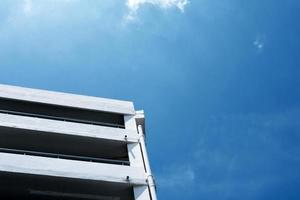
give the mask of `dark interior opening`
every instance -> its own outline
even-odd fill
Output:
[[[127,144],[124,142],[101,139],[97,138],[78,136],[62,134],[28,130],[4,127],[0,127],[0,152],[23,154],[67,159],[97,162],[124,165],[129,165],[129,161],[127,148]]]
[[[17,173],[10,173],[0,172],[0,199],[13,200],[60,200],[133,200],[133,188],[129,184],[119,183],[114,183],[98,181],[66,178],[47,176],[33,175]]]
[[[68,121],[72,122],[92,124],[113,127],[124,128],[124,118],[122,114],[112,113],[85,109],[69,107],[65,106],[54,105],[41,103],[26,101],[12,99],[0,98],[0,112],[4,113],[8,113],[17,115],[30,116],[49,119]]]

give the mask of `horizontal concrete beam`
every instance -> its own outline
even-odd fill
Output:
[[[125,143],[125,136],[127,136],[126,142],[137,142],[139,137],[136,131],[128,129],[114,128],[96,125],[82,124],[78,123],[61,121],[22,116],[7,114],[0,113],[0,126],[14,128],[25,129],[29,130],[63,134],[70,135],[82,136],[98,138],[111,140],[124,141]]]
[[[38,156],[21,155],[5,153],[0,153],[0,171],[4,172],[21,173],[39,175],[53,176],[58,177],[75,178],[82,179],[103,181],[121,183],[127,183],[133,185],[147,185],[146,180],[146,176],[144,172],[143,168],[138,168],[136,167],[107,164],[89,162],[68,160],[53,158],[40,157]],[[128,175],[129,179],[126,179]]]
[[[85,109],[95,110],[109,112],[125,114],[135,114],[133,103],[128,101],[124,101],[95,97],[64,93],[60,92],[56,92],[37,89],[33,89],[13,86],[5,85],[0,84],[0,97],[13,99],[30,101],[49,104],[80,108]]]

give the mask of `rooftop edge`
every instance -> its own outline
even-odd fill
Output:
[[[60,92],[37,89],[15,86],[0,84],[0,98],[6,98],[11,99],[28,101],[47,104],[63,106],[71,107],[84,109],[102,111],[107,112],[118,113],[128,115],[134,115],[135,113],[133,102],[113,99],[104,98],[89,96]]]

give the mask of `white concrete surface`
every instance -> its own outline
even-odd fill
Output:
[[[124,101],[97,97],[86,96],[66,93],[49,91],[37,89],[26,88],[6,85],[0,84],[0,97],[30,101],[58,105],[88,109],[109,112],[125,114],[135,114],[133,103],[128,101]]]
[[[128,143],[127,147],[130,166],[125,166],[109,164],[80,161],[24,155],[5,153],[0,153],[0,171],[8,172],[23,173],[42,175],[62,177],[85,179],[123,183],[127,183],[133,185],[135,200],[150,200],[151,196],[149,188],[147,168],[151,175],[149,163],[145,163],[143,152],[147,153],[145,145],[143,151],[141,147],[141,137],[143,142],[143,134],[138,135],[137,124],[143,126],[139,128],[144,130],[144,114],[143,111],[137,113],[134,109],[133,103],[128,101],[123,101],[94,97],[63,93],[4,85],[0,85],[0,98],[6,98],[44,103],[86,109],[124,114],[125,129],[107,127],[103,126],[77,123],[31,117],[0,113],[0,126],[62,134],[97,138],[120,141]],[[152,182],[150,187],[154,187]]]
[[[69,160],[54,158],[39,157],[39,156],[22,155],[6,153],[0,153],[0,171],[6,172],[23,173],[39,175],[43,175],[61,177],[74,178],[94,180],[114,182],[123,183],[129,183],[133,185],[147,185],[146,178],[143,168],[139,168],[130,166],[125,166],[99,163],[80,161]],[[129,181],[125,178],[129,175]]]
[[[135,143],[132,143],[127,145],[128,153],[130,164],[131,166],[136,167],[142,169],[146,179],[148,178],[145,169],[143,157],[139,140]],[[151,200],[150,192],[149,189],[148,184],[147,182],[147,186],[136,186],[133,188],[134,192],[135,200]],[[128,130],[132,130],[139,136],[135,116],[125,116],[125,128]]]
[[[68,122],[38,118],[22,116],[7,114],[0,113],[0,126],[16,128],[48,132],[71,135],[99,138],[112,140],[123,141],[125,142],[125,135],[127,135],[127,141],[130,143],[138,141],[138,136],[136,131],[128,129],[117,128],[107,127],[96,125],[82,124],[80,123]]]

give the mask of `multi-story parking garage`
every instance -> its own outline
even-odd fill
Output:
[[[0,199],[56,199],[115,200],[156,200],[155,187],[149,164],[144,138],[144,117],[143,112],[134,110],[132,102],[54,92],[4,85],[0,85]]]

